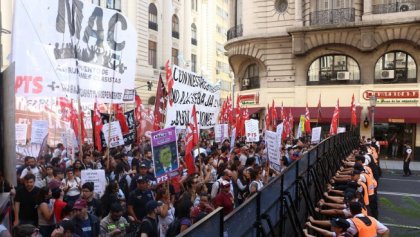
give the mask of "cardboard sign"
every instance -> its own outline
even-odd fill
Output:
[[[151,144],[152,148],[153,160],[155,175],[158,184],[166,182],[169,179],[178,175],[179,162],[178,157],[178,152],[176,130],[174,126],[169,128],[163,129],[158,131],[152,132],[151,137]]]
[[[26,144],[27,135],[27,131],[28,125],[26,124],[15,124],[15,130],[16,144],[22,144],[22,145]]]
[[[245,123],[246,141],[247,142],[258,142],[259,140],[259,121],[254,119],[250,119],[252,120],[246,120]]]
[[[321,139],[321,127],[315,127],[313,128],[312,129],[312,133],[311,142],[312,144],[316,144],[320,143]]]
[[[228,129],[228,124],[218,124],[216,125],[215,126],[215,141],[218,143],[223,142],[224,140],[229,138]]]
[[[110,148],[113,148],[119,146],[124,145],[124,141],[119,121],[113,121],[115,122],[111,122],[111,125],[107,124],[104,124],[102,131],[105,138],[105,141]],[[111,130],[109,133],[109,129],[111,129]],[[108,143],[109,140],[109,145]]]
[[[280,141],[281,139],[276,132],[269,131],[265,131],[265,139],[267,146],[267,153],[269,161],[270,168],[271,168],[279,172],[281,171],[281,165],[280,160],[281,152],[280,154],[281,145]]]
[[[94,193],[100,197],[104,194],[107,183],[105,176],[105,171],[100,169],[94,170],[88,169],[90,170],[82,170],[81,173],[81,185],[82,185],[87,182],[93,182],[94,184]]]
[[[31,143],[38,144],[42,144],[43,140],[48,133],[48,121],[46,120],[34,120],[32,121],[31,134]]]
[[[338,127],[337,132],[338,133],[345,133],[346,131],[346,127]]]

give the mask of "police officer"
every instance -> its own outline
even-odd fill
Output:
[[[362,214],[362,205],[358,202],[351,202],[350,205],[350,211],[354,217],[349,220],[350,226],[346,231],[354,236],[358,235],[360,237],[375,237],[379,234],[382,237],[389,237],[389,229],[384,225],[380,222],[375,219],[375,218]]]

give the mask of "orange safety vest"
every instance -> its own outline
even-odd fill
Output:
[[[377,235],[377,221],[373,217],[365,216],[363,217],[355,217],[351,219],[355,225],[356,228],[358,232],[358,236],[361,237],[376,237]],[[370,224],[369,222],[370,220]]]
[[[366,207],[367,206],[369,205],[369,199],[368,195],[369,196],[367,187],[365,183],[361,182],[361,185],[363,189],[363,201]]]
[[[366,183],[368,191],[368,194],[369,196],[374,195],[374,191],[375,187],[373,180],[375,180],[369,176],[369,175],[365,173],[364,177],[366,178]]]
[[[365,170],[366,174],[370,176],[373,182],[374,188],[378,187],[377,186],[377,182],[373,175],[372,169],[368,166],[363,166]]]

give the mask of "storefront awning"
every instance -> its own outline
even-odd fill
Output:
[[[406,107],[375,107],[375,114],[374,119],[375,123],[416,123],[420,121],[420,107],[410,106]],[[371,110],[369,106],[369,121],[371,117]]]
[[[284,112],[287,117],[289,115],[289,111],[291,110],[294,120],[295,121],[299,121],[300,117],[300,115],[305,115],[306,107],[284,107]],[[321,121],[317,121],[319,122],[324,123],[330,123],[334,112],[335,107],[322,107],[321,110]],[[340,115],[339,122],[342,123],[350,123],[351,117],[351,112],[350,107],[340,107]],[[312,121],[317,119],[318,113],[318,107],[309,107],[309,109],[310,117]],[[360,116],[362,108],[363,107],[360,106],[356,107],[356,112],[358,123],[361,119]],[[276,107],[278,115],[280,116],[280,112],[281,108],[280,107]]]

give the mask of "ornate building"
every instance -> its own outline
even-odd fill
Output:
[[[286,0],[252,1],[235,0],[230,3],[231,27],[228,33],[228,41],[225,47],[228,53],[230,64],[234,72],[237,93],[247,99],[242,102],[247,104],[262,122],[265,112],[263,108],[274,99],[278,106],[283,102],[287,111],[291,110],[296,121],[303,112],[307,101],[314,121],[324,126],[326,131],[331,119],[333,109],[339,97],[341,107],[340,126],[349,128],[351,96],[355,95],[361,134],[371,138],[371,130],[378,140],[382,141],[383,147],[388,148],[391,142],[398,138],[400,149],[405,142],[415,147],[416,154],[420,154],[420,135],[419,70],[420,56],[418,50],[420,46],[420,0],[342,0],[338,1],[326,0]],[[323,121],[316,121],[316,108],[321,95]],[[369,99],[373,94],[377,97],[376,103],[373,124]],[[382,149],[382,155],[389,156],[388,149]]]

